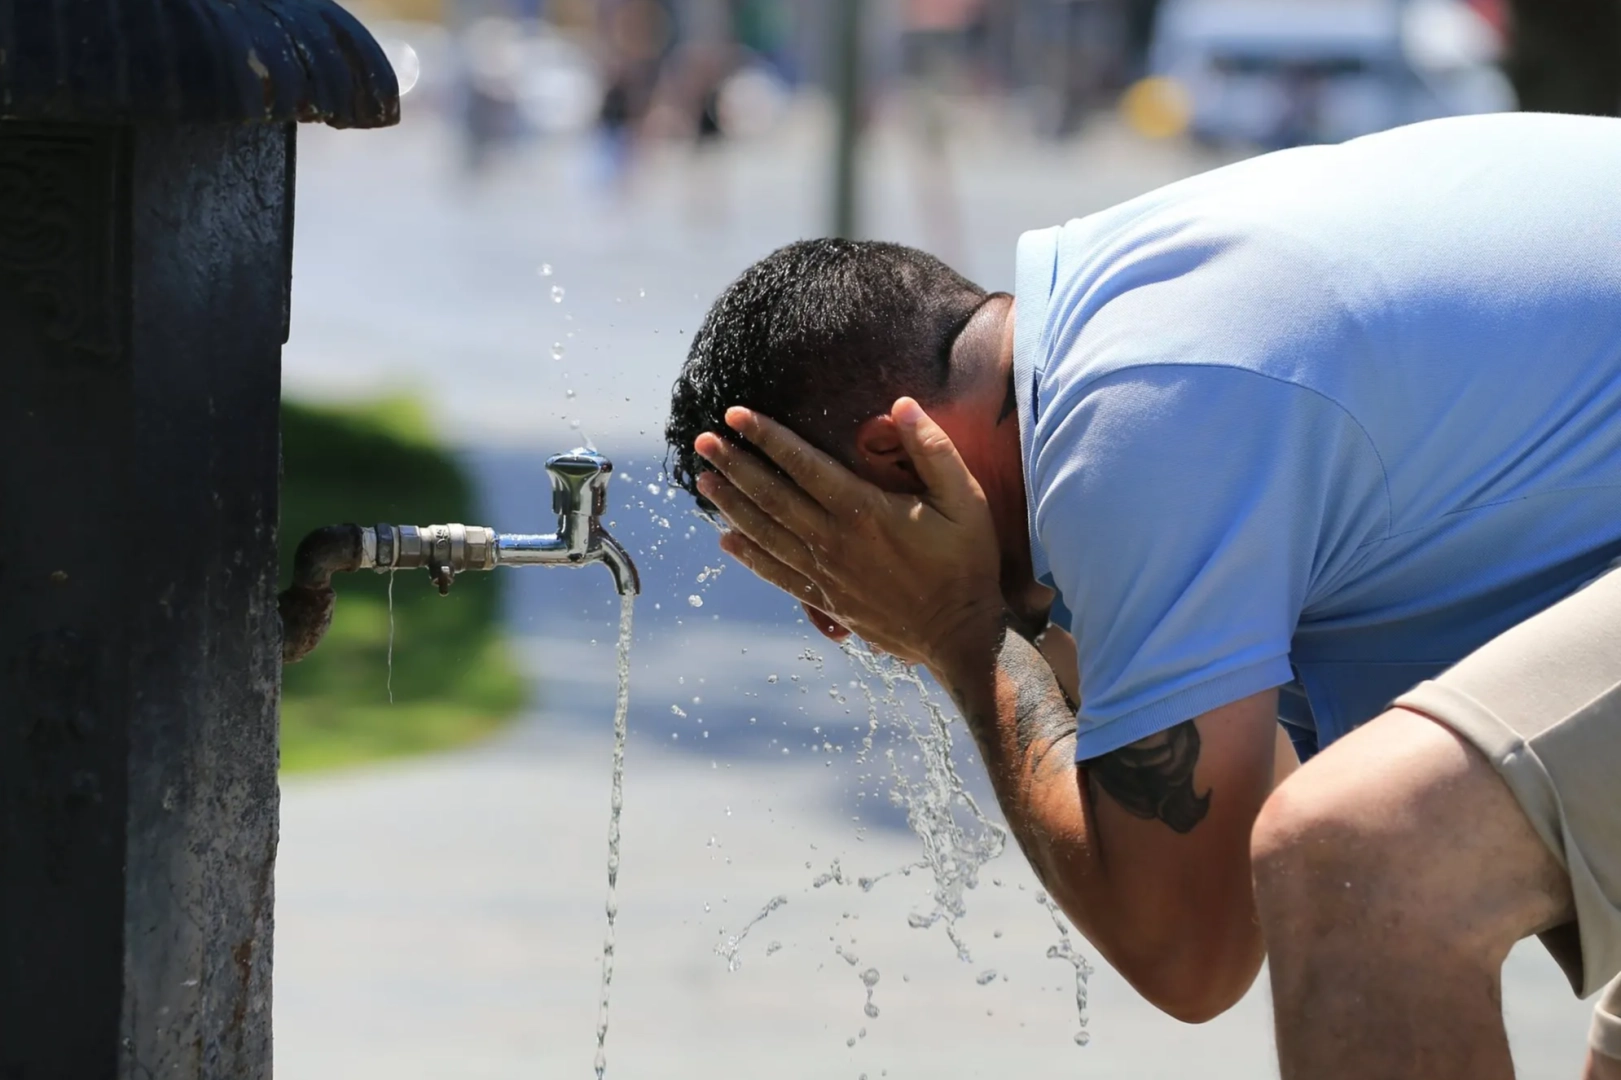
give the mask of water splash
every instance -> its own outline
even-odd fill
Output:
[[[1004,852],[1008,835],[1004,827],[987,817],[964,785],[952,759],[952,741],[949,718],[914,669],[887,656],[875,654],[863,644],[850,638],[839,647],[869,677],[856,683],[868,706],[870,732],[885,727],[904,737],[921,769],[921,776],[913,776],[892,746],[884,753],[890,769],[891,800],[906,811],[908,823],[923,845],[923,857],[917,865],[929,869],[934,879],[931,911],[910,914],[909,925],[920,930],[942,922],[960,960],[971,963],[972,953],[957,931],[956,921],[967,912],[963,893],[977,885],[980,868]],[[899,694],[902,687],[910,688],[926,717],[917,721]]]
[[[788,902],[787,895],[779,895],[774,897],[752,918],[747,922],[737,934],[729,937],[722,943],[715,947],[715,952],[727,961],[728,970],[735,972],[741,965],[740,951],[742,944],[754,926]],[[774,942],[767,948],[767,956],[781,948],[779,943]]]
[[[871,967],[862,972],[860,977],[866,992],[866,1000],[863,1011],[866,1016],[874,1019],[879,1016],[879,1008],[873,1001],[874,990],[880,979],[880,973],[876,967]]]
[[[1073,968],[1075,979],[1075,996],[1078,1020],[1078,1029],[1074,1035],[1074,1042],[1079,1046],[1086,1046],[1090,1040],[1088,1025],[1088,981],[1093,969],[1085,956],[1074,948],[1067,920],[1054,901],[1046,893],[1038,893],[1035,900],[1049,913],[1061,939],[1048,948],[1046,955],[1049,959],[1063,960]]]
[[[870,724],[857,761],[866,761],[880,729],[889,731],[919,766],[922,776],[914,776],[893,747],[887,748],[892,802],[905,809],[908,823],[923,845],[923,858],[874,876],[847,877],[836,858],[828,870],[814,877],[811,888],[856,883],[864,893],[892,874],[909,875],[915,869],[928,869],[934,880],[931,910],[910,912],[907,923],[915,929],[925,929],[941,923],[960,961],[972,963],[972,952],[955,924],[966,911],[964,892],[976,886],[981,867],[1004,852],[1008,835],[1004,827],[987,817],[963,783],[952,759],[952,741],[948,716],[914,669],[887,656],[875,654],[861,642],[848,638],[839,648],[869,678],[853,681],[866,700]],[[911,688],[927,719],[916,720],[901,696],[901,687]],[[798,658],[822,669],[822,657],[807,647]],[[778,675],[770,674],[765,681],[776,684]]]
[[[880,882],[897,874],[909,876],[914,869],[928,869],[929,865],[926,861],[919,861],[894,868],[876,875],[858,877],[857,884],[863,892],[869,892]],[[928,922],[924,921],[922,925],[927,926]]]
[[[847,881],[838,858],[834,858],[828,870],[816,876],[812,882],[812,887],[818,889],[830,883],[845,885]]]
[[[620,821],[623,802],[623,774],[626,743],[629,689],[629,669],[628,656],[632,634],[634,594],[627,593],[622,596],[617,655],[617,688],[614,723],[614,741],[608,838],[606,914],[607,925],[603,949],[594,1068],[597,1080],[603,1080],[606,1069],[605,1046],[609,1021],[610,990],[614,971],[615,929],[618,911],[617,883],[620,861]]]

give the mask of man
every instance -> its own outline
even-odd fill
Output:
[[[929,669],[953,695],[977,740],[1007,820],[1039,876],[1094,946],[1148,999],[1178,1019],[1202,1022],[1237,1002],[1269,955],[1282,1075],[1292,1078],[1506,1078],[1513,1076],[1500,1010],[1499,966],[1516,940],[1538,932],[1584,996],[1621,972],[1621,572],[1604,576],[1621,542],[1621,120],[1522,115],[1436,121],[1330,147],[1287,151],[1214,171],[1019,242],[1015,295],[987,294],[926,255],[891,245],[820,241],[789,246],[751,268],[714,304],[675,387],[669,429],[675,478],[727,518],[726,551],[800,600],[824,634],[851,634]],[[1621,1076],[1621,981],[1595,1012],[1589,1080]]]

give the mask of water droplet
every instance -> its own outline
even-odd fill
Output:
[[[995,969],[989,969],[980,973],[975,980],[977,984],[983,986],[988,984],[997,978],[997,973]]]
[[[778,682],[778,675],[774,674],[767,675],[766,681],[771,684],[774,684]]]
[[[1090,1035],[1086,1030],[1076,1031],[1073,1037],[1075,1044],[1079,1046],[1087,1046],[1090,1040]]]
[[[541,276],[548,277],[553,275],[553,268],[551,264],[547,263],[542,263],[538,271]]]
[[[565,295],[565,291],[563,287],[559,285],[553,285],[550,291],[551,298],[554,303],[561,303]]]
[[[576,398],[576,391],[572,388],[568,388],[566,391],[566,398],[571,399]]]
[[[767,945],[766,955],[771,955],[781,950],[783,944],[779,941],[773,941]]]
[[[695,608],[699,608],[703,606],[704,602],[702,597],[696,594],[691,594],[687,599],[688,604]]]
[[[864,1012],[867,1017],[876,1019],[879,1015],[879,1009],[876,1005],[869,1001],[864,1005]]]
[[[880,979],[880,974],[877,968],[869,968],[862,972],[860,978],[864,985],[870,988],[876,985]]]
[[[856,1039],[854,1036],[847,1038],[846,1043],[847,1047],[851,1048],[855,1047]]]
[[[638,298],[645,298],[646,294],[645,288],[638,288]]]
[[[678,704],[671,704],[671,710],[672,714],[678,717],[684,718],[688,715]]]

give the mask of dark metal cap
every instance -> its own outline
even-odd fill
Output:
[[[357,20],[331,0],[0,0],[0,119],[148,124],[322,122],[335,127],[379,128],[399,122],[399,93],[396,77],[380,46]]]

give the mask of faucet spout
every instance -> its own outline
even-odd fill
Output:
[[[641,590],[638,570],[630,556],[618,542],[605,531],[599,531],[601,558],[613,575],[618,593],[622,596],[639,594]]]
[[[581,566],[602,561],[613,574],[617,591],[622,595],[640,593],[639,575],[633,561],[623,547],[604,529],[592,521],[583,545],[574,545],[562,529],[556,534],[500,534],[495,537],[494,550],[495,566],[570,565]]]

